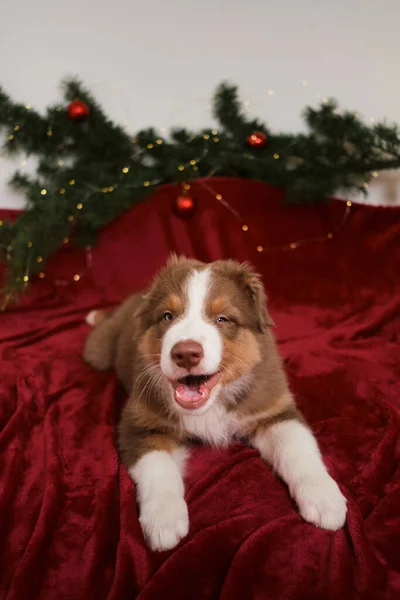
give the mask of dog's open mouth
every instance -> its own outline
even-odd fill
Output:
[[[201,407],[206,403],[210,396],[211,391],[218,382],[221,376],[221,372],[209,375],[192,375],[190,374],[172,383],[174,390],[175,401],[182,407],[188,409],[195,409]]]

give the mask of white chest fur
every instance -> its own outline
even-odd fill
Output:
[[[234,423],[235,419],[227,411],[225,407],[217,401],[211,408],[201,415],[184,415],[182,419],[182,423],[188,434],[201,440],[211,445],[225,445],[230,441],[235,429]]]

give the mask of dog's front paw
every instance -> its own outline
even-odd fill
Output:
[[[345,523],[347,510],[346,505],[346,499],[342,494],[336,482],[326,473],[313,479],[305,481],[298,485],[294,491],[294,495],[298,505],[300,513],[305,520],[321,528],[335,531],[343,527]]]
[[[144,536],[150,548],[155,551],[162,551],[169,550],[175,547],[183,537],[187,535],[189,528],[188,509],[184,499],[176,495],[167,495],[161,501],[145,503],[141,506],[141,512],[140,521]]]

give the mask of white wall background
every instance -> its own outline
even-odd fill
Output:
[[[224,78],[239,84],[243,100],[250,102],[249,109],[266,120],[273,129],[296,131],[302,128],[300,113],[305,104],[314,104],[326,96],[335,96],[344,108],[356,109],[365,119],[387,119],[400,122],[400,84],[398,74],[400,51],[400,0],[236,0],[101,0],[10,0],[0,3],[0,84],[16,99],[41,109],[60,98],[58,83],[65,74],[75,74],[81,77],[98,97],[109,114],[133,132],[142,127],[153,125],[163,128],[174,124],[198,127],[210,124],[209,101],[215,86]],[[400,194],[396,176],[384,173],[370,188],[369,202],[380,203],[396,202]],[[24,201],[8,188],[7,181],[16,166],[21,166],[23,156],[13,163],[5,158],[0,163],[0,207],[21,207]],[[29,159],[25,169],[33,170],[35,160]]]

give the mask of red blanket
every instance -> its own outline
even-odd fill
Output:
[[[249,230],[243,233],[240,223],[203,188],[193,188],[198,201],[198,214],[186,222],[175,217],[170,208],[178,190],[173,186],[160,189],[149,202],[134,208],[104,231],[93,254],[93,265],[77,283],[72,281],[74,273],[84,271],[84,253],[66,248],[51,261],[45,279],[37,281],[21,306],[0,314],[0,597],[9,600],[94,600],[141,599],[303,600],[394,599],[400,597],[400,349],[400,209],[354,206],[346,224],[330,242],[309,244],[289,251],[257,252],[257,245],[269,246],[327,233],[341,220],[345,205],[338,200],[319,207],[282,207],[281,193],[255,181],[215,179],[212,187],[244,214]],[[187,497],[191,522],[189,536],[174,551],[156,554],[146,550],[139,525],[132,482],[116,456],[115,427],[125,395],[112,373],[96,373],[81,360],[82,345],[89,331],[83,317],[94,307],[110,305],[148,283],[171,249],[208,261],[225,256],[251,260],[264,276],[279,343],[297,400],[319,440],[328,468],[348,498],[349,513],[346,529],[336,532],[322,531],[301,520],[285,486],[253,450],[238,444],[225,450],[194,447],[187,476]],[[55,285],[55,279],[69,280],[68,285]]]

